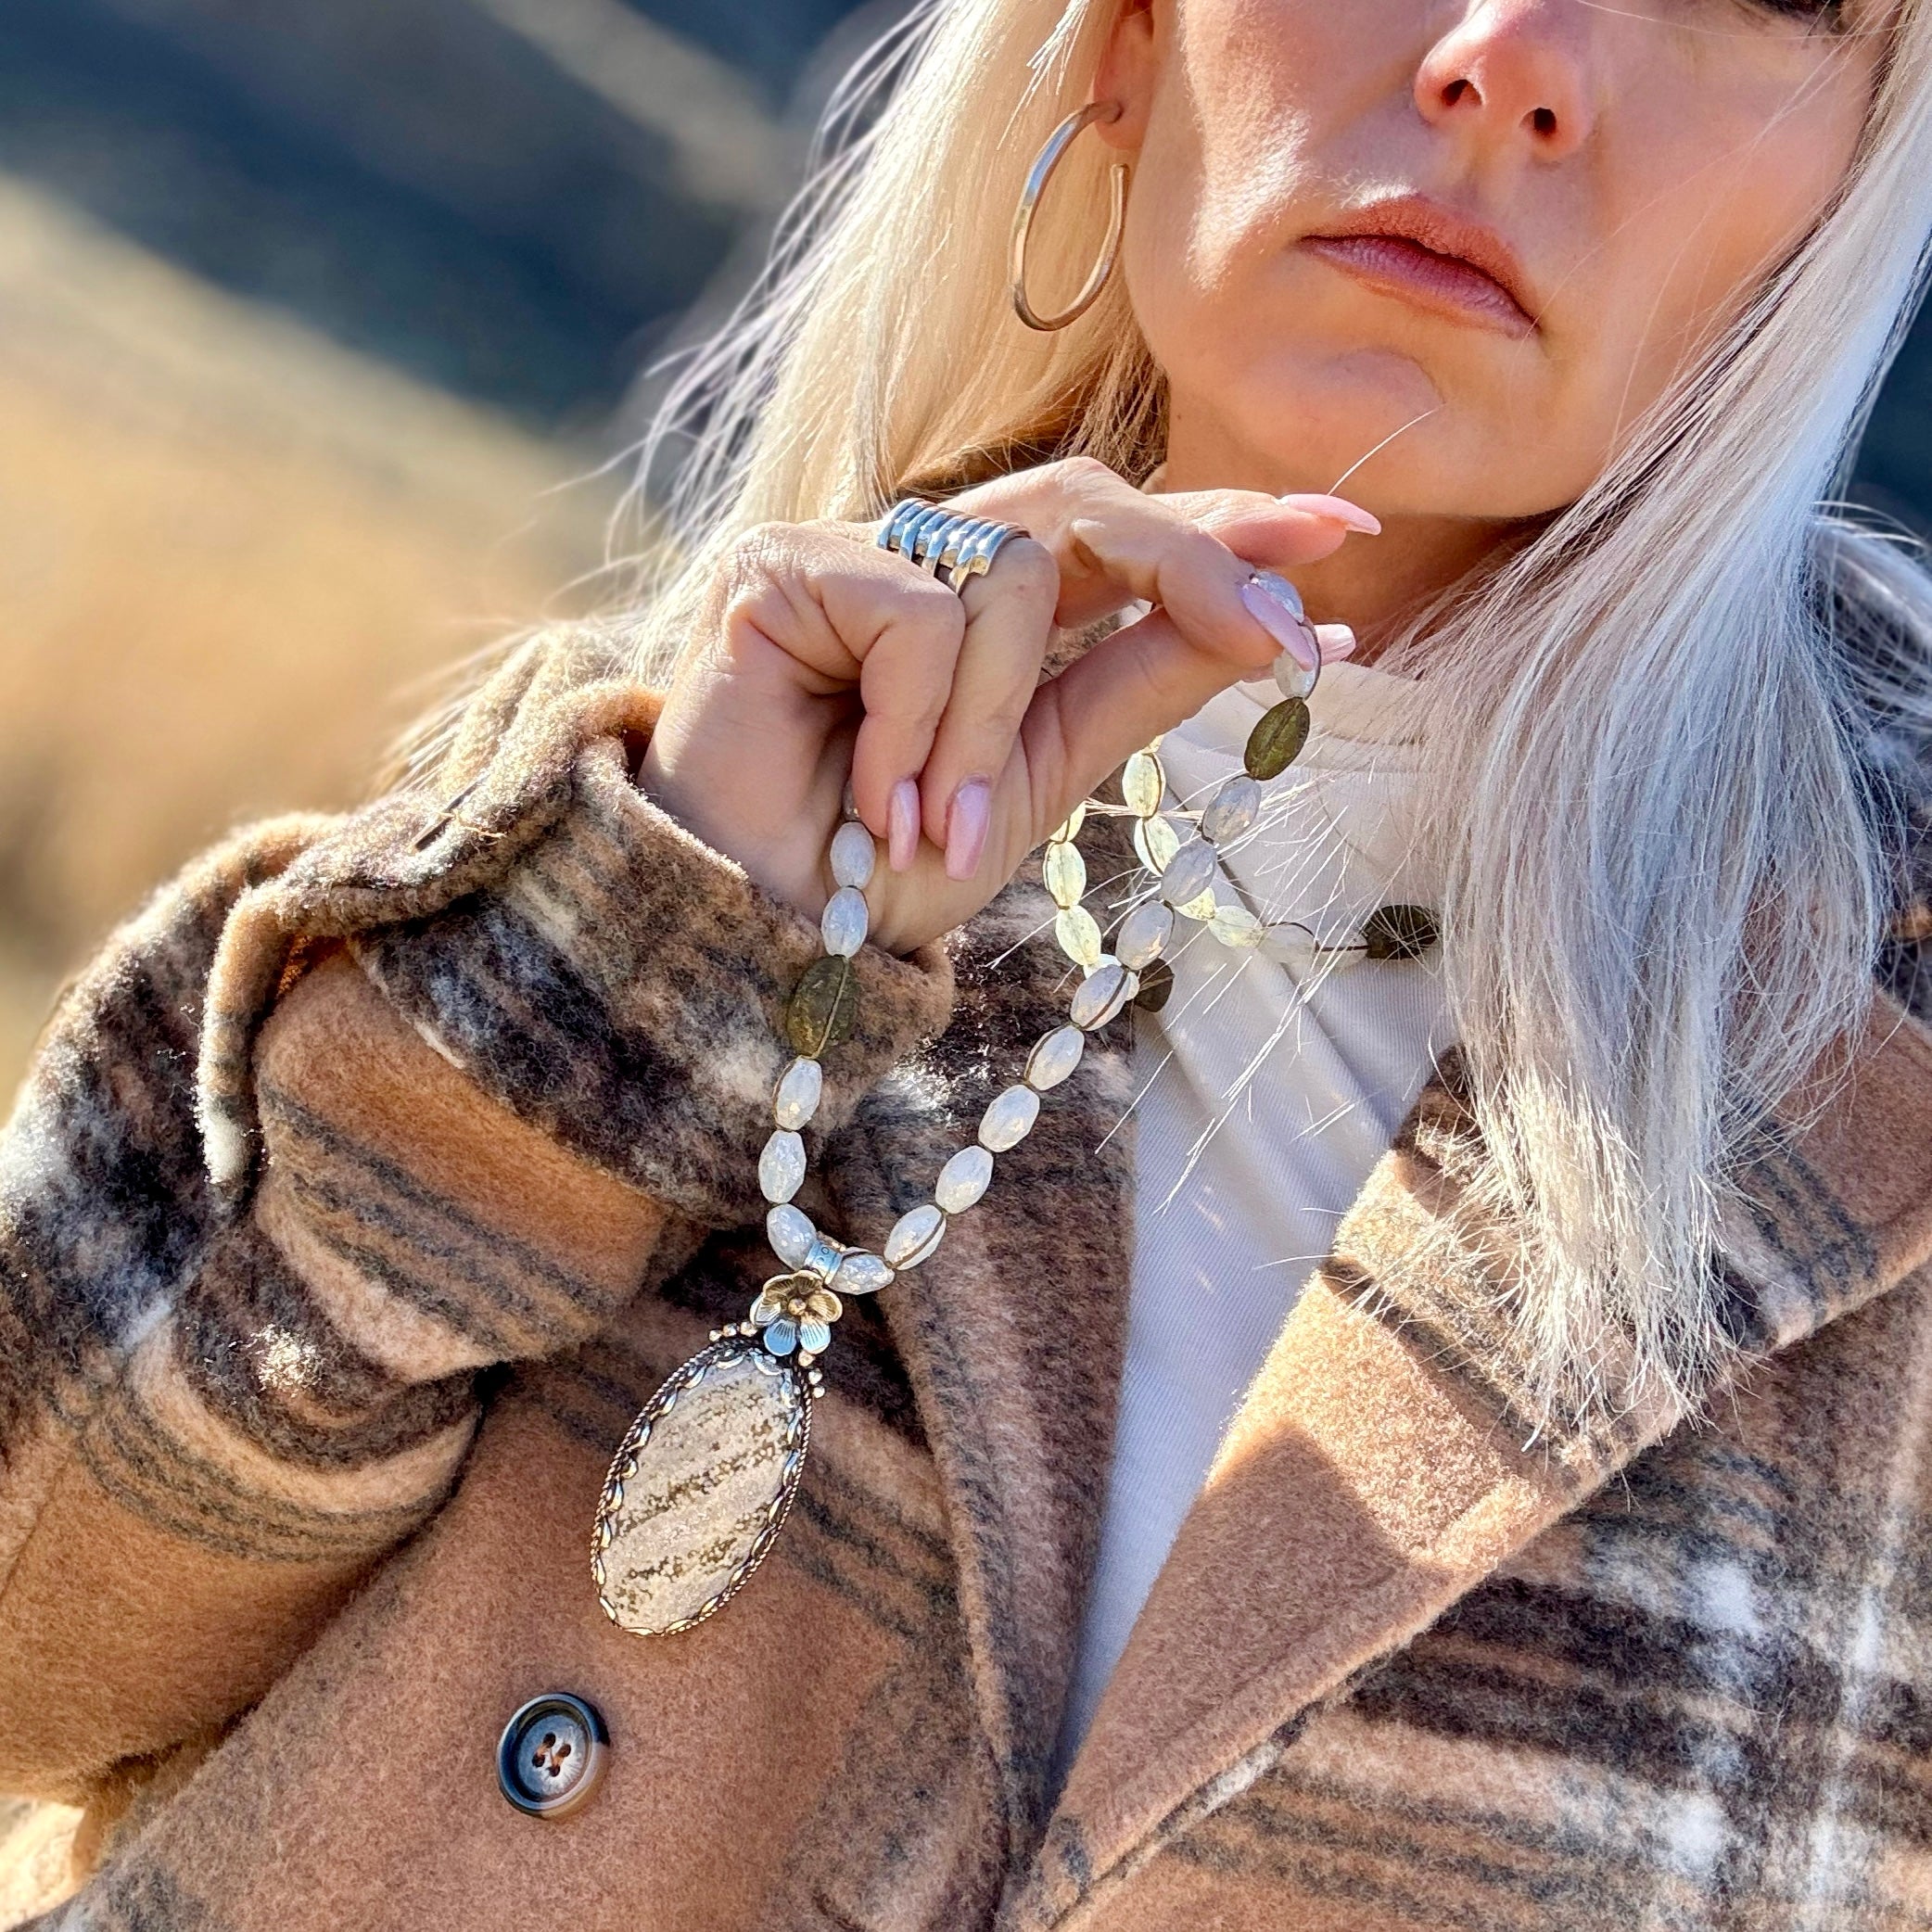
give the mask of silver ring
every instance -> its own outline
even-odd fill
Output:
[[[878,547],[900,555],[936,578],[944,569],[950,588],[960,592],[969,578],[988,572],[998,552],[1010,539],[1030,534],[1020,527],[948,509],[916,498],[907,498],[895,504],[883,520],[876,540]]]

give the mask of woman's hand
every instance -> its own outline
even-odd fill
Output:
[[[868,891],[874,940],[901,952],[960,925],[996,895],[1023,859],[1128,753],[1189,717],[1220,690],[1268,669],[1283,647],[1309,652],[1308,633],[1251,578],[1256,566],[1287,570],[1330,554],[1353,529],[1375,530],[1368,515],[1337,499],[1225,491],[1163,496],[1141,493],[1099,464],[1075,458],[1001,478],[952,499],[949,506],[1025,527],[960,595],[874,542],[872,527],[827,524],[762,526],[740,540],[713,590],[704,636],[676,676],[640,773],[646,793],[767,888],[815,917],[832,890],[826,856],[849,772],[858,815],[889,849]],[[1038,675],[1056,627],[1085,626],[1139,599],[1156,606],[1043,684]]]

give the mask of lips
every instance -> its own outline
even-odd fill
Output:
[[[1371,287],[1452,319],[1520,337],[1538,328],[1537,306],[1519,260],[1496,232],[1418,197],[1405,197],[1371,205],[1341,219],[1326,232],[1303,237],[1301,247]]]

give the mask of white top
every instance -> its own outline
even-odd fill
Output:
[[[1417,961],[1314,960],[1300,935],[1272,934],[1258,952],[1234,953],[1182,921],[1170,957],[1177,983],[1163,1013],[1137,1015],[1137,1234],[1117,1433],[1098,1563],[1059,1750],[1061,1773],[1071,1760],[1180,1524],[1201,1486],[1225,1429],[1347,1209],[1423,1086],[1435,1053],[1447,1044],[1440,949]],[[1311,704],[1314,728],[1299,762],[1265,790],[1262,820],[1227,856],[1226,869],[1265,922],[1301,920],[1328,942],[1354,940],[1366,915],[1386,902],[1436,906],[1440,895],[1415,842],[1422,731],[1431,697],[1415,681],[1344,663],[1325,668]],[[1269,680],[1226,692],[1160,745],[1173,800],[1201,807],[1239,766],[1251,726],[1279,695]]]

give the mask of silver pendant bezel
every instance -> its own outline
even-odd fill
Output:
[[[613,1456],[599,1499],[591,1533],[591,1572],[601,1608],[613,1624],[629,1634],[642,1636],[675,1635],[697,1626],[731,1602],[766,1558],[787,1518],[797,1492],[809,1445],[811,1400],[803,1374],[791,1363],[771,1355],[758,1341],[741,1338],[714,1343],[675,1368],[639,1412]],[[675,1406],[680,1397],[721,1364],[749,1356],[758,1370],[782,1379],[789,1403],[778,1491],[747,1553],[733,1569],[723,1586],[690,1616],[655,1629],[639,1629],[622,1621],[607,1596],[604,1552],[612,1539],[612,1519],[622,1506],[625,1484],[636,1474],[639,1458],[658,1421]]]

